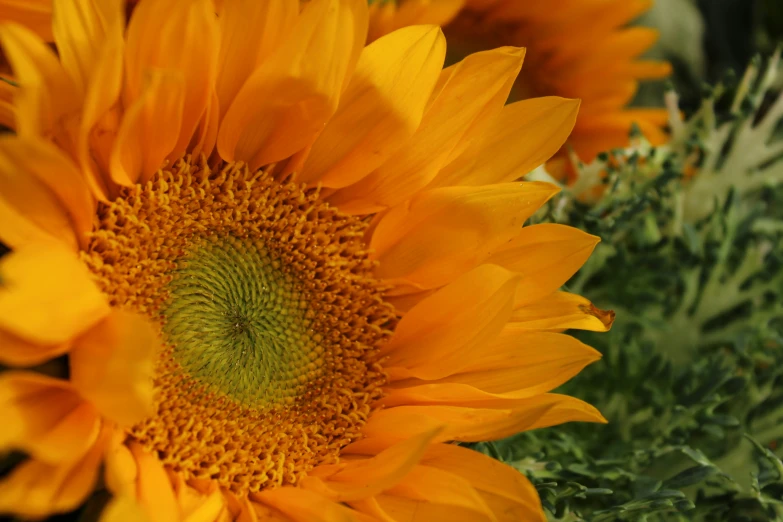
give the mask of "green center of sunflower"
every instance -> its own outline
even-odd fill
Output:
[[[181,258],[169,284],[170,300],[164,310],[165,320],[163,328],[167,340],[173,347],[174,358],[191,376],[242,403],[253,405],[271,405],[289,403],[302,394],[306,385],[320,372],[323,351],[319,344],[322,336],[313,332],[307,296],[295,275],[260,242],[228,236],[209,238],[191,249]]]
[[[322,202],[317,191],[277,180],[265,171],[250,171],[243,164],[230,164],[217,171],[205,164],[181,160],[169,169],[158,172],[149,183],[125,188],[116,200],[99,206],[96,227],[82,256],[113,306],[144,314],[158,325],[163,346],[156,365],[156,414],[128,429],[128,436],[153,453],[171,470],[184,478],[216,481],[221,487],[239,493],[296,483],[316,465],[336,462],[342,448],[361,437],[362,428],[381,395],[386,376],[379,365],[379,347],[388,338],[397,321],[393,308],[384,301],[363,239],[366,224]]]

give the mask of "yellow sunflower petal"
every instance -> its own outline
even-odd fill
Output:
[[[499,522],[516,522],[522,520],[534,522],[544,522],[545,520],[538,493],[528,479],[519,471],[492,458],[467,448],[451,444],[438,444],[430,446],[421,463],[423,464],[446,471],[465,479],[479,492],[498,518]],[[503,503],[503,509],[494,508]]]
[[[520,234],[488,258],[486,262],[496,264],[518,273],[522,276],[516,302],[516,308],[532,303],[558,290],[586,261],[600,239],[572,227],[556,224],[540,224],[524,228]]]
[[[102,430],[101,435],[86,454],[74,461],[58,465],[52,465],[33,459],[28,460],[20,464],[7,476],[0,481],[0,512],[12,512],[28,517],[44,517],[51,514],[70,511],[78,507],[94,489],[96,482],[107,437],[106,430]]]
[[[344,502],[369,497],[391,488],[411,472],[417,464],[431,442],[442,429],[436,428],[395,445],[368,459],[355,460],[344,463],[333,473],[319,477],[318,469],[314,470],[313,476],[304,479],[302,486],[322,494],[335,501]]]
[[[127,110],[123,117],[110,158],[111,178],[118,184],[128,186],[139,182],[144,183],[163,166],[165,158],[170,154],[180,135],[180,122],[184,109],[183,98],[185,90],[185,81],[183,75],[177,71],[155,69],[149,72],[141,94]]]
[[[383,494],[376,496],[373,500],[377,507],[376,517],[388,517],[383,521],[400,522],[495,522],[492,518],[478,513],[474,510],[458,506],[437,504],[429,501]]]
[[[96,442],[100,428],[100,418],[93,406],[86,402],[69,386],[68,382],[29,372],[14,371],[0,375],[0,408],[3,412],[3,428],[0,432],[0,448],[21,450],[44,462],[56,463],[77,460]]]
[[[297,18],[299,7],[297,0],[241,0],[224,3],[219,19],[221,37],[216,88],[221,114],[227,110],[239,90],[255,68],[270,56],[281,44],[289,34]]]
[[[184,512],[183,515],[184,522],[216,522],[222,514],[226,514],[224,503],[223,494],[218,490],[201,500],[197,506]]]
[[[153,387],[154,359],[160,343],[157,333],[147,319],[127,312],[115,311],[75,342],[70,355],[71,381],[74,387],[106,417],[122,425],[129,425],[140,421],[153,413]]]
[[[0,0],[0,22],[5,21],[13,21],[21,24],[35,32],[40,38],[47,42],[53,41],[52,26],[52,4],[51,0],[25,0],[20,2],[19,0]]]
[[[441,171],[430,186],[477,185],[510,181],[520,178],[545,162],[555,154],[565,142],[574,127],[580,101],[554,97],[544,97],[521,101],[505,106],[481,139],[477,141],[462,155]]]
[[[556,292],[529,305],[516,308],[512,314],[511,321],[515,326],[529,330],[546,331],[559,331],[567,329],[577,329],[604,332],[610,329],[616,313],[598,309],[588,300],[580,296],[565,292]]]
[[[16,129],[16,120],[13,99],[16,92],[17,88],[6,80],[11,80],[7,75],[2,74],[0,77],[0,125],[4,126],[10,129]]]
[[[381,164],[403,145],[419,126],[427,102],[441,71],[446,50],[445,40],[440,29],[434,26],[414,26],[399,30],[376,41],[362,51],[350,82],[340,101],[337,111],[314,143],[303,169],[297,176],[297,180],[312,184],[319,182],[325,187],[340,188],[356,182]]]
[[[344,451],[348,454],[373,454],[405,438],[417,435],[436,426],[446,426],[435,441],[442,442],[453,440],[465,442],[496,440],[524,431],[575,421],[594,422],[607,422],[595,408],[573,397],[548,393],[524,399],[508,399],[502,398],[484,402],[485,407],[466,407],[447,405],[410,405],[388,408],[375,412],[364,427],[365,438],[348,446]]]
[[[242,510],[235,522],[287,522],[291,522],[291,519],[284,515],[279,511],[268,506],[246,500],[244,503],[248,506]],[[229,519],[225,521],[226,522],[234,522]],[[220,522],[225,522],[222,519]]]
[[[310,144],[337,108],[339,98],[356,64],[367,31],[367,8],[365,0],[314,0],[307,3],[285,41],[269,60],[256,69],[240,89],[226,113],[218,135],[217,147],[222,159],[229,161],[241,160],[248,163],[252,169],[284,159]]]
[[[12,366],[23,367],[27,367],[36,365],[57,357],[69,351],[71,347],[71,342],[58,343],[49,345],[42,345],[29,342],[7,332],[0,330],[0,363]]]
[[[489,393],[501,393],[516,392],[519,397],[530,396],[552,390],[578,374],[584,367],[601,358],[600,353],[570,336],[548,332],[532,332],[513,324],[509,324],[496,339],[488,343],[485,348],[470,354],[456,364],[450,364],[443,371],[448,374],[437,382],[469,385]]]
[[[104,462],[105,468],[104,478],[108,490],[116,496],[128,496],[134,498],[136,497],[136,483],[138,475],[138,467],[135,459],[130,449],[125,443],[125,435],[124,430],[119,429],[114,431],[108,443]]]
[[[144,95],[148,72],[159,68],[183,79],[182,90],[176,94],[182,107],[178,117],[171,113],[156,114],[155,125],[170,127],[169,132],[176,134],[173,145],[165,147],[167,156],[173,160],[182,156],[210,99],[217,72],[217,58],[219,41],[217,20],[211,0],[194,0],[185,2],[174,0],[160,0],[149,2],[139,2],[130,21],[127,34],[124,102],[127,107]],[[166,93],[159,93],[154,96],[166,101],[163,106],[167,107],[175,95]],[[153,140],[146,140],[146,146],[157,145]],[[156,129],[150,125],[145,131],[151,132]]]
[[[399,286],[394,293],[403,293],[442,286],[486,260],[493,252],[518,235],[524,221],[559,190],[552,184],[535,182],[501,184],[478,187],[447,187],[420,193],[408,202],[392,209],[382,217],[373,233],[370,246],[379,262],[375,275]]]
[[[446,360],[441,371],[442,378],[434,379],[399,379],[398,375],[404,373],[393,367],[388,370],[394,382],[387,388],[387,393],[379,402],[387,407],[414,404],[428,404],[483,407],[489,404],[501,404],[504,399],[525,399],[550,391],[573,377],[585,367],[601,357],[600,353],[569,336],[546,332],[530,332],[512,325],[505,329],[497,339],[461,360]]]
[[[399,483],[376,498],[382,508],[386,502],[387,509],[392,506],[389,502],[393,497],[399,502],[406,500],[411,501],[425,511],[429,511],[432,515],[425,519],[420,511],[415,511],[415,516],[422,520],[453,520],[445,517],[454,513],[466,511],[474,513],[470,520],[480,521],[484,520],[496,522],[496,518],[482,498],[468,480],[455,474],[437,468],[424,465],[419,465],[403,478]]]
[[[35,183],[31,178],[39,181],[57,198],[60,205],[67,210],[78,240],[82,246],[86,246],[86,234],[91,230],[95,206],[90,190],[81,173],[74,165],[69,157],[58,148],[47,141],[36,139],[11,138],[0,140],[0,169],[4,170],[0,174],[1,178],[12,177],[1,184],[14,183],[14,186],[2,191],[5,197],[12,201],[14,189],[21,191]]]
[[[110,144],[113,140],[117,129],[101,129],[101,121],[119,100],[122,86],[124,45],[122,17],[114,20],[114,25],[106,28],[108,34],[96,57],[96,62],[92,71],[92,80],[87,84],[82,116],[78,132],[78,158],[94,196],[103,201],[108,201],[110,179],[103,173],[108,171],[111,152]],[[93,139],[92,132],[101,136],[101,140]],[[99,162],[96,166],[93,162]]]
[[[152,522],[170,522],[179,520],[179,509],[170,480],[162,464],[157,457],[145,451],[139,444],[131,443],[130,448],[138,469],[136,488],[136,499],[147,514]]]
[[[502,48],[472,55],[443,72],[447,77],[427,109],[419,128],[409,141],[392,158],[359,182],[338,192],[328,199],[344,212],[357,213],[374,212],[402,202],[429,184],[448,159],[463,149],[465,145],[483,129],[488,121],[500,110],[522,65],[525,49],[513,48]]]
[[[60,61],[81,93],[85,93],[93,72],[108,36],[113,28],[123,24],[123,0],[111,0],[74,2],[67,0],[53,0],[52,5],[53,10],[52,27]]]
[[[29,247],[13,252],[0,260],[0,328],[23,339],[46,345],[63,343],[83,332],[109,313],[109,307],[101,293],[91,280],[86,269],[73,254],[57,244],[48,243]]]
[[[366,516],[341,504],[328,499],[320,494],[304,489],[296,487],[281,487],[274,489],[267,489],[251,496],[260,502],[276,509],[285,515],[293,522],[376,522],[375,519]]]
[[[17,123],[16,129],[20,135],[29,136],[51,135],[67,116],[75,116],[80,105],[80,97],[73,82],[53,51],[32,32],[27,28],[12,24],[1,24],[0,29],[0,43],[13,69],[16,81],[21,85],[16,92],[14,101]]]
[[[60,241],[73,250],[78,249],[78,242],[74,228],[66,210],[52,193],[38,180],[29,176],[19,175],[19,171],[8,169],[9,165],[0,158],[0,241],[14,249],[37,243]]]
[[[414,1],[396,2],[370,2],[371,16],[371,23],[368,34],[368,41],[373,41],[386,34],[405,26],[425,24],[444,25],[455,16],[459,9],[465,5],[465,0],[426,0],[418,2]]]
[[[505,400],[525,399],[537,395],[554,387],[539,381],[527,388],[523,387],[528,383],[523,382],[515,384],[504,383],[510,390],[493,394],[471,384],[449,382],[452,378],[444,378],[441,382],[418,384],[419,381],[404,382],[397,386],[390,387],[387,394],[378,403],[386,407],[392,407],[412,405],[448,405],[480,408],[487,404]],[[496,384],[489,377],[490,384]],[[457,375],[455,380],[459,379],[462,375]],[[569,376],[572,376],[579,371],[575,371]]]
[[[219,101],[216,92],[213,91],[210,101],[199,123],[189,148],[190,153],[193,157],[197,158],[203,154],[206,158],[212,154],[216,143],[219,126],[220,110]]]
[[[151,522],[151,520],[140,506],[132,497],[126,496],[119,496],[113,498],[104,509],[98,522]]]
[[[494,265],[482,265],[422,301],[402,318],[392,338],[382,350],[388,358],[385,367],[399,369],[399,373],[424,378],[438,378],[449,360],[457,360],[474,351],[482,344],[497,336],[510,317],[517,281],[513,274]]]
[[[511,409],[469,408],[454,406],[436,406],[400,406],[378,410],[372,415],[363,429],[364,438],[343,449],[346,454],[374,454],[404,439],[418,435],[425,431],[444,426],[446,427],[436,439],[437,443],[451,440],[468,441],[490,440],[500,427],[504,434],[514,422]],[[527,412],[532,417],[538,418],[543,415],[549,407],[540,407]],[[518,432],[525,427],[520,424]]]
[[[180,514],[180,519],[184,522],[216,522],[220,520],[222,514],[229,515],[224,495],[214,482],[208,490],[199,490],[188,485],[181,475],[170,474]]]

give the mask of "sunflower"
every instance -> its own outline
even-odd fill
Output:
[[[1,450],[20,461],[0,482],[0,511],[34,518],[75,508],[101,482],[117,499],[106,512],[107,520],[252,520],[333,521],[544,520],[535,490],[517,470],[452,442],[482,441],[569,421],[604,421],[594,408],[572,397],[549,393],[600,355],[561,331],[570,328],[606,331],[614,316],[559,288],[587,258],[599,239],[563,225],[521,226],[557,189],[545,183],[511,181],[557,152],[573,126],[579,102],[558,98],[533,99],[504,105],[525,53],[509,47],[474,54],[444,70],[445,40],[437,26],[406,27],[365,46],[369,16],[364,0],[313,0],[301,8],[297,1],[225,0],[218,18],[209,0],[141,0],[126,25],[122,3],[56,1],[52,28],[57,54],[28,28],[10,23],[0,26],[0,38],[18,83],[13,96],[15,134],[0,136],[0,239],[13,250],[0,261],[0,363],[11,368],[0,375]]]
[[[661,144],[667,140],[662,128],[667,122],[667,113],[664,109],[626,108],[638,89],[640,80],[661,78],[671,74],[669,63],[638,59],[658,38],[657,30],[640,27],[627,27],[628,23],[650,8],[653,0],[561,0],[554,5],[534,0],[400,0],[372,2],[370,37],[374,38],[403,26],[420,23],[442,24],[450,46],[450,55],[458,56],[503,45],[523,46],[527,48],[526,65],[512,91],[513,100],[552,95],[582,99],[580,115],[568,141],[582,160],[590,161],[600,152],[628,145],[631,128],[635,123],[653,144]]]

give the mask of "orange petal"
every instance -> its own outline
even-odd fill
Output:
[[[479,185],[510,181],[520,178],[545,162],[560,149],[573,129],[579,107],[580,101],[554,97],[546,97],[524,100],[505,106],[481,139],[476,141],[466,152],[441,171],[430,186],[435,187],[458,185]]]
[[[0,481],[0,513],[14,513],[27,517],[44,517],[51,514],[70,511],[78,507],[94,489],[108,435],[105,429],[86,454],[79,458],[66,464],[53,465],[32,459],[26,461],[19,465],[7,476]]]
[[[430,445],[422,464],[446,471],[465,479],[482,495],[500,522],[514,522],[522,520],[534,522],[546,522],[537,491],[526,477],[515,469],[481,453],[460,446],[449,444]],[[492,509],[495,505],[500,504],[497,499],[508,500],[511,510]]]
[[[154,360],[160,343],[158,335],[147,319],[127,312],[116,311],[77,340],[70,354],[71,380],[75,388],[97,408],[105,417],[125,426],[138,422],[153,413],[153,384]]]
[[[205,498],[202,498],[198,504],[190,509],[183,511],[182,516],[185,522],[214,522],[219,519],[220,515],[225,512],[223,493],[219,490],[212,493]]]
[[[216,76],[219,44],[218,24],[212,0],[195,0],[184,2],[176,0],[158,0],[138,3],[128,26],[126,50],[126,78],[124,96],[124,103],[127,108],[142,97],[145,89],[146,76],[152,70],[160,70],[182,79],[182,86],[176,89],[174,93],[158,93],[154,96],[168,101],[163,106],[169,106],[175,98],[182,107],[177,114],[168,112],[156,115],[155,125],[171,127],[170,132],[175,133],[174,144],[160,147],[172,162],[183,155],[210,100]],[[146,145],[156,145],[153,137]],[[148,126],[147,132],[155,131],[155,127]]]
[[[73,250],[78,250],[78,242],[74,228],[66,209],[62,206],[52,192],[39,181],[15,169],[0,157],[0,240],[14,250],[31,244],[58,241]]]
[[[410,138],[420,124],[426,104],[442,68],[446,50],[445,39],[440,29],[434,26],[416,26],[403,28],[374,42],[362,51],[354,73],[337,110],[313,145],[303,169],[297,176],[297,181],[313,184],[320,182],[324,187],[339,188],[354,183],[368,174],[386,160]]]
[[[398,325],[392,338],[382,349],[387,358],[384,367],[399,375],[433,379],[447,375],[442,368],[449,366],[449,361],[458,361],[497,336],[509,318],[517,284],[513,274],[494,265],[482,265],[422,301],[403,317]]]
[[[529,330],[546,331],[560,331],[568,329],[577,329],[602,332],[609,331],[614,320],[615,312],[598,309],[588,300],[580,296],[565,292],[556,292],[527,306],[516,308],[512,314],[511,321],[515,326]]]
[[[468,353],[461,359],[444,361],[440,379],[406,379],[394,382],[395,376],[404,373],[393,367],[387,368],[393,379],[380,403],[386,406],[424,404],[484,407],[491,403],[503,408],[503,400],[523,399],[547,392],[561,385],[581,371],[584,367],[601,358],[600,353],[570,336],[546,332],[530,332],[510,323],[496,340],[487,343],[478,350]]]
[[[213,91],[210,102],[207,107],[201,119],[188,149],[193,158],[198,158],[202,155],[207,158],[212,154],[215,146],[219,126],[220,108],[217,94]]]
[[[217,147],[221,157],[227,161],[246,161],[252,169],[284,159],[310,144],[337,108],[339,97],[352,73],[366,37],[367,21],[367,3],[363,0],[313,0],[305,5],[288,38],[267,62],[258,67],[240,89],[226,113],[218,135]]]
[[[22,367],[27,367],[36,365],[57,357],[69,351],[71,347],[71,342],[48,345],[41,345],[29,342],[7,332],[0,330],[0,363],[11,366]]]
[[[121,185],[129,186],[138,182],[144,183],[151,178],[154,173],[164,166],[164,161],[174,148],[180,135],[180,122],[183,116],[185,87],[184,76],[175,70],[149,70],[141,95],[135,99],[124,115],[111,153],[110,164],[112,180]]]
[[[445,514],[465,510],[473,513],[474,518],[470,519],[477,521],[481,520],[494,521],[496,518],[482,498],[469,482],[464,478],[447,471],[424,465],[415,467],[401,482],[383,494],[376,497],[381,507],[392,497],[414,501],[418,505],[429,505],[424,511],[428,510],[433,514],[425,520],[452,520],[443,518]],[[417,511],[416,516],[422,516]]]
[[[391,209],[380,221],[374,231],[370,244],[379,265],[376,269],[376,276],[400,286],[394,293],[402,293],[441,286],[478,265],[500,247],[518,235],[525,220],[560,189],[553,185],[537,182],[523,182],[474,187],[450,187],[431,190],[419,194],[407,203]]]
[[[564,383],[581,371],[584,367],[601,358],[600,353],[570,336],[547,332],[531,332],[511,322],[498,337],[480,350],[466,355],[459,365],[449,365],[443,371],[448,375],[436,382],[468,385],[490,393],[505,393],[514,392],[521,398],[549,391]],[[400,388],[406,383],[400,383]]]
[[[273,507],[285,515],[293,522],[378,522],[373,518],[368,517],[341,504],[328,499],[320,494],[297,487],[286,486],[273,489],[267,489],[250,496],[255,501]]]
[[[506,47],[470,55],[444,73],[448,76],[427,109],[418,130],[394,156],[369,175],[357,183],[340,191],[328,199],[344,212],[357,213],[372,212],[401,203],[426,186],[453,155],[457,155],[471,139],[481,132],[502,107],[522,64],[524,49]]]
[[[16,128],[16,122],[15,111],[13,103],[13,99],[18,88],[10,83],[11,78],[4,74],[0,73],[0,125],[1,125],[13,130]]]
[[[312,476],[304,479],[301,486],[322,494],[333,500],[343,502],[365,498],[374,495],[390,488],[402,480],[417,464],[433,439],[441,431],[439,427],[397,444],[368,459],[363,459],[348,461],[336,472],[324,477]],[[313,472],[314,476],[318,474],[318,467]]]
[[[637,124],[646,138],[655,144],[661,144],[667,141],[667,135],[662,129],[668,116],[663,109],[637,109],[633,110],[616,111],[599,116],[593,115],[579,120],[569,141],[581,159],[585,161],[592,161],[596,154],[614,147],[623,147],[629,143],[629,133],[633,123]]]
[[[435,440],[439,442],[454,440],[465,442],[496,440],[520,432],[573,421],[606,422],[595,408],[573,397],[554,394],[542,394],[530,398],[513,400],[501,399],[485,402],[486,407],[478,408],[446,405],[400,406],[375,411],[363,428],[365,438],[350,445],[344,450],[346,454],[372,454],[402,439],[417,435],[436,426],[445,426],[444,430]]]
[[[32,32],[27,28],[12,24],[1,24],[0,29],[0,43],[14,71],[15,78],[20,85],[14,100],[18,134],[25,136],[50,136],[67,116],[75,116],[81,103],[81,99],[75,86],[54,52]]]
[[[50,243],[32,246],[13,252],[0,260],[0,273],[3,283],[0,287],[0,328],[22,339],[46,345],[60,344],[70,340],[86,330],[109,313],[109,307],[100,291],[91,280],[88,272],[75,255],[59,245]]]
[[[627,72],[635,78],[641,80],[662,78],[672,74],[673,68],[669,62],[653,60],[636,60],[630,64],[626,64]]]
[[[411,383],[405,382],[387,389],[386,395],[378,401],[378,404],[388,407],[416,405],[446,405],[481,408],[485,405],[499,401],[509,401],[509,408],[512,404],[510,401],[532,397],[552,388],[547,386],[525,388],[523,383],[508,386],[510,390],[505,392],[497,393],[491,393],[469,384],[449,382],[451,378],[445,378],[441,382],[418,384],[418,380]],[[455,377],[459,379],[459,374]]]
[[[68,213],[81,246],[86,246],[86,235],[92,228],[95,204],[82,174],[67,155],[48,141],[36,139],[12,139],[0,140],[0,164],[17,170],[11,175],[18,184],[5,193],[10,200],[16,191],[26,184],[32,184],[31,180],[26,182],[17,179],[23,177],[32,177],[44,184]]]
[[[216,85],[216,90],[221,114],[227,110],[239,90],[255,68],[269,57],[281,44],[291,31],[298,15],[298,2],[294,0],[240,0],[225,3],[219,18],[220,32],[221,37]]]
[[[98,522],[151,522],[151,520],[140,506],[132,497],[126,496],[113,497],[104,509]]]
[[[110,180],[105,175],[109,166],[106,160],[111,154],[110,147],[103,144],[101,140],[91,138],[93,132],[104,135],[103,140],[112,140],[117,131],[111,133],[99,128],[99,123],[119,100],[122,84],[124,59],[124,26],[122,16],[115,20],[115,25],[107,28],[108,33],[104,42],[96,57],[97,61],[92,71],[92,80],[87,86],[77,142],[79,163],[85,173],[88,183],[95,197],[103,201],[108,201]],[[94,164],[93,155],[101,158],[102,164],[99,166]],[[92,147],[99,150],[91,150]],[[107,139],[106,134],[110,134]]]
[[[507,409],[471,408],[452,406],[399,406],[375,411],[363,428],[364,438],[347,446],[344,452],[348,454],[374,454],[402,440],[419,435],[423,432],[439,427],[446,426],[443,432],[434,441],[443,442],[453,440],[468,441],[491,440],[498,426],[505,428],[514,421],[511,417],[512,411]],[[540,408],[535,413],[542,415],[546,408]]]
[[[113,0],[97,2],[75,2],[67,0],[52,0],[53,11],[52,28],[60,61],[81,94],[85,93],[92,78],[92,74],[110,32],[124,25],[122,0]]]
[[[147,452],[137,443],[131,443],[129,447],[136,462],[138,471],[136,487],[136,499],[147,514],[151,522],[170,522],[179,520],[179,509],[170,480],[163,466],[157,457]]]
[[[497,264],[517,273],[522,276],[517,296],[515,309],[530,304],[556,291],[576,273],[589,257],[600,238],[590,235],[572,227],[556,224],[540,224],[525,227],[519,235],[488,258],[486,262]]]
[[[385,494],[376,496],[373,500],[377,506],[378,513],[374,516],[383,517],[383,521],[400,522],[494,522],[494,519],[470,509],[458,506],[437,504],[426,500],[413,499]]]
[[[60,241],[75,250],[79,247],[76,231],[68,211],[53,192],[38,178],[30,175],[22,165],[17,165],[15,161],[3,152],[12,150],[22,140],[14,136],[0,137],[0,241],[14,249],[33,243]]]
[[[94,444],[100,430],[100,420],[95,409],[75,392],[67,382],[31,372],[12,371],[0,375],[0,403],[3,414],[4,427],[0,435],[0,448],[24,450],[35,458],[48,463],[58,463],[78,459]]]
[[[104,478],[108,490],[116,496],[125,496],[136,497],[136,483],[138,475],[138,467],[135,459],[131,451],[125,443],[126,436],[124,430],[120,429],[115,429],[108,444],[105,457],[105,469]]]
[[[26,0],[22,2],[18,0],[0,0],[0,21],[12,21],[23,25],[37,34],[40,38],[46,42],[53,42],[52,27],[52,4],[51,0]]]
[[[370,2],[370,27],[368,35],[368,41],[373,41],[380,37],[400,28],[413,25],[429,24],[443,26],[447,24],[459,11],[465,4],[465,0],[426,0],[422,1],[388,2]]]
[[[248,508],[242,511],[239,518],[234,522],[290,522],[291,519],[282,514],[277,510],[268,506],[246,500]]]
[[[180,513],[180,519],[184,522],[218,522],[222,513],[227,514],[226,504],[223,493],[214,481],[208,490],[199,490],[188,485],[180,474],[170,473],[171,478]]]

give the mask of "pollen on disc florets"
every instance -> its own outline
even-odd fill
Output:
[[[186,478],[210,479],[235,492],[246,492],[296,482],[316,464],[335,462],[341,448],[357,439],[386,378],[378,364],[378,348],[388,337],[396,319],[392,308],[382,300],[382,289],[372,276],[372,265],[363,242],[364,224],[320,201],[317,191],[282,182],[261,171],[251,172],[242,164],[231,164],[213,172],[205,162],[179,161],[173,168],[159,171],[149,183],[126,188],[115,201],[100,206],[95,227],[83,258],[113,306],[145,314],[158,324],[164,346],[156,370],[156,414],[128,430],[129,435]]]

